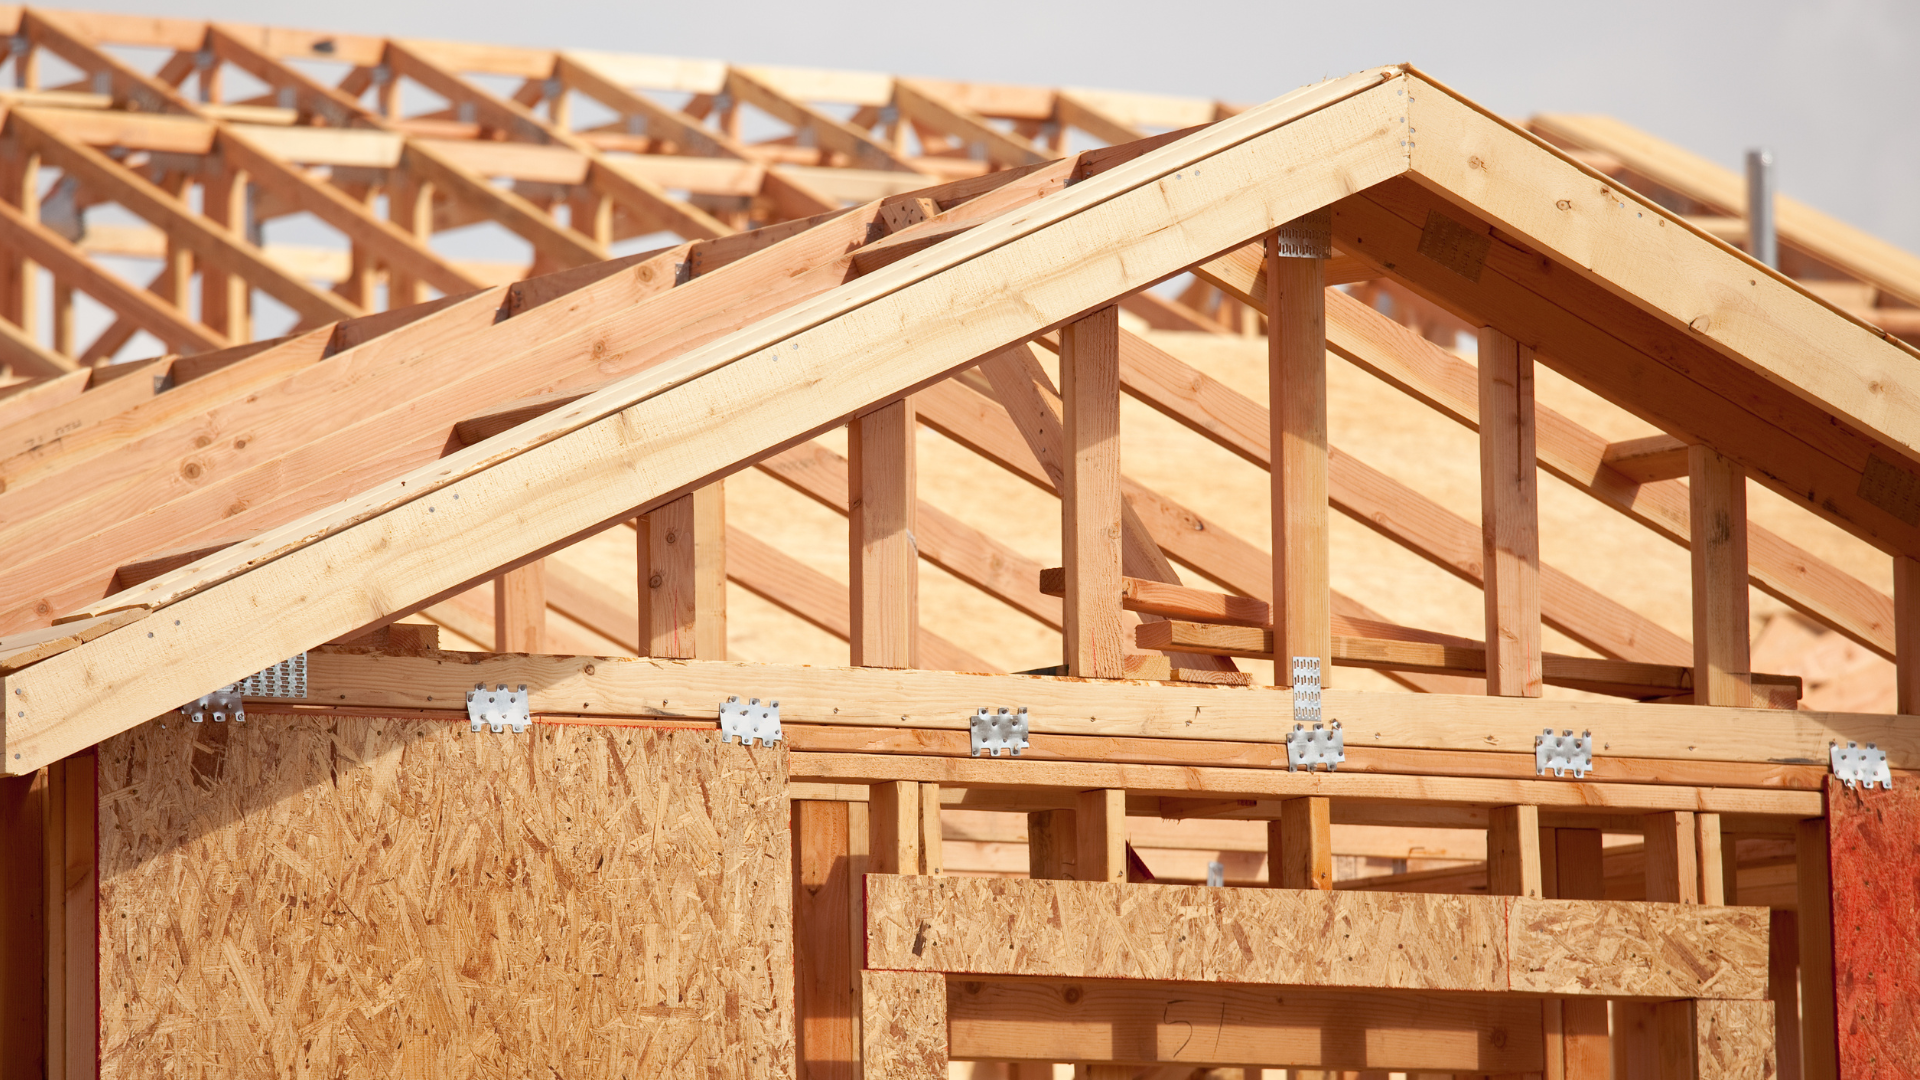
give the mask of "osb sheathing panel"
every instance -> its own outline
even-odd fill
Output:
[[[864,1080],[946,1080],[949,1064],[946,1005],[946,979],[937,973],[886,971],[861,972]]]
[[[1695,1002],[1695,1064],[1699,1080],[1770,1080],[1777,1075],[1774,1002],[1768,1001],[1703,1001]],[[1884,1073],[1888,1077],[1912,1074]]]
[[[1426,894],[1269,890],[1039,880],[868,875],[868,967],[991,974],[1419,989],[1505,990],[1506,936],[1498,899]]]
[[[1513,898],[1510,903],[1511,989],[1552,994],[1583,995],[1599,992],[1632,997],[1757,999],[1766,997],[1769,942],[1769,910],[1756,907],[1713,907],[1659,903],[1566,901]]]
[[[789,855],[784,752],[720,745],[717,733],[541,724],[524,735],[470,734],[464,722],[252,714],[245,725],[150,723],[100,745],[101,1076],[105,1077],[384,1076],[787,1077],[794,1069]]]
[[[1041,880],[868,875],[868,968],[999,975],[1213,982],[1390,989],[1541,992],[1574,996],[1760,998],[1766,993],[1767,911],[1763,909],[1594,901],[1530,901],[1512,897],[1147,885]]]

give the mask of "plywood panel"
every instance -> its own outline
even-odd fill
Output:
[[[948,1059],[945,980],[934,972],[862,971],[862,997],[865,1076],[870,1080],[944,1080],[948,1075]]]
[[[1753,1000],[1765,998],[1767,987],[1769,912],[1764,907],[1708,908],[1687,904],[1513,899],[1508,922],[1511,989],[1535,993],[1589,995],[1606,986],[1606,996],[1667,998],[1698,997]]]
[[[245,726],[148,722],[100,747],[102,1076],[687,1076],[789,1077],[794,1071],[790,870],[784,752],[720,745],[716,733],[539,724],[524,736],[478,734],[446,721],[253,713]]]

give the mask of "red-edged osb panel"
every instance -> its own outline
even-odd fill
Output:
[[[1888,790],[1848,789],[1829,779],[1829,824],[1834,936],[1834,961],[1840,1073],[1843,1080],[1870,1080],[1920,1077],[1920,787],[1910,783]]]

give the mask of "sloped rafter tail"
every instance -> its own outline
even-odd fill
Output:
[[[1379,69],[1307,88],[1245,113],[933,248],[376,490],[354,503],[243,544],[201,566],[201,577],[153,628],[104,637],[6,679],[8,771],[37,767],[295,652],[363,626],[378,625],[726,474],[832,426],[862,407],[911,391],[999,350],[1407,169],[1405,75],[1398,69]]]

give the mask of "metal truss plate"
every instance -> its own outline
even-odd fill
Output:
[[[202,696],[192,703],[180,707],[178,711],[189,718],[192,723],[203,723],[210,717],[216,724],[230,719],[237,723],[244,723],[246,718],[241,694],[235,691],[234,686],[227,686]]]
[[[723,743],[738,740],[742,746],[752,746],[756,739],[762,746],[770,746],[783,738],[778,701],[763,703],[756,697],[743,704],[737,696],[730,696],[720,707],[720,719]]]
[[[242,696],[304,699],[307,695],[307,654],[303,652],[262,670],[235,684]]]
[[[1028,710],[1023,706],[1015,712],[1003,707],[992,711],[982,706],[970,717],[971,755],[978,758],[983,750],[996,757],[1005,749],[1014,757],[1030,745],[1028,735]]]
[[[1297,725],[1318,725],[1322,718],[1322,675],[1320,657],[1292,657],[1293,719]]]
[[[1864,748],[1849,740],[1844,749],[1837,743],[1830,744],[1830,764],[1832,774],[1850,789],[1863,783],[1870,790],[1877,784],[1888,790],[1892,788],[1890,768],[1886,752],[1877,748],[1876,743],[1868,743]]]
[[[1210,887],[1224,887],[1224,864],[1219,861],[1210,861],[1207,866],[1207,879],[1206,884]]]
[[[1276,254],[1281,257],[1326,259],[1332,256],[1331,227],[1331,210],[1323,208],[1280,225],[1276,231]]]
[[[524,733],[530,723],[529,695],[525,683],[512,690],[502,683],[493,690],[487,690],[482,683],[467,693],[467,709],[470,721],[470,730],[476,733],[486,729],[496,734],[502,733],[510,727],[515,734]]]
[[[1297,723],[1294,730],[1286,734],[1289,772],[1303,768],[1311,771],[1315,766],[1324,765],[1329,772],[1334,771],[1339,763],[1344,762],[1344,735],[1339,721],[1334,721],[1329,727],[1315,723],[1311,729]]]
[[[1536,775],[1543,775],[1551,769],[1557,777],[1565,777],[1570,770],[1577,778],[1583,778],[1591,772],[1593,767],[1591,731],[1584,731],[1577,738],[1569,729],[1556,736],[1551,729],[1543,729],[1543,733],[1536,737]]]

